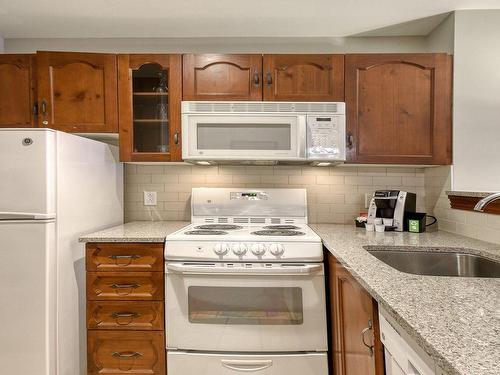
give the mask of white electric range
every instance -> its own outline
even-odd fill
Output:
[[[196,188],[192,192],[192,224],[168,236],[165,243],[166,271],[166,317],[168,372],[177,375],[200,373],[207,375],[236,374],[240,372],[258,372],[266,375],[327,374],[327,337],[324,270],[321,240],[307,225],[307,206],[305,189]]]

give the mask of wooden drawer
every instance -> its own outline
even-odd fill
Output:
[[[122,330],[164,330],[164,305],[162,301],[148,302],[107,302],[89,301],[87,304],[87,329],[102,329],[111,330],[115,329]]]
[[[87,301],[98,300],[156,300],[160,301],[164,299],[164,272],[87,272]]]
[[[164,259],[163,253],[164,249],[163,244],[157,243],[89,243],[86,247],[86,265],[87,271],[163,271]]]
[[[115,375],[119,374],[150,375],[165,375],[165,342],[163,332],[121,332],[99,331],[88,331],[88,362],[87,366],[89,375]]]

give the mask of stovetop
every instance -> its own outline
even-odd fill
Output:
[[[264,225],[250,225],[244,226],[236,225],[204,224],[202,225],[192,224],[168,236],[167,241],[173,240],[190,241],[238,241],[261,242],[265,241],[270,242],[282,241],[309,242],[320,241],[319,237],[306,225]]]

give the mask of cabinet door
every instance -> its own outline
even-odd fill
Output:
[[[203,54],[199,55],[188,54],[183,56],[183,100],[262,100],[262,55],[256,55]]]
[[[346,95],[348,138],[348,161],[359,163],[435,164],[451,164],[451,79],[452,74],[451,57],[445,54],[363,54],[363,55],[346,55]]]
[[[181,116],[180,112],[182,83],[182,63],[180,55],[133,54],[135,55],[118,55],[119,83],[120,135],[120,155],[122,161],[180,161],[182,156],[181,147]]]
[[[0,54],[0,127],[32,127],[36,126],[36,111],[35,104],[36,100],[35,89],[35,55],[4,54]]]
[[[330,298],[331,303],[330,316],[333,322],[332,329],[333,348],[332,365],[335,375],[383,375],[384,371],[382,345],[379,338],[378,310],[376,302],[372,298],[356,281],[348,271],[338,263],[333,256],[328,254]]]
[[[264,55],[264,99],[272,101],[344,101],[344,55]]]
[[[116,55],[111,54],[79,53],[67,52],[37,52],[38,78],[39,126],[70,132],[107,133],[118,132],[117,81]]]

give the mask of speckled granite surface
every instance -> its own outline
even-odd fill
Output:
[[[166,236],[191,223],[188,222],[180,221],[159,221],[155,222],[149,221],[135,221],[96,232],[80,237],[79,241],[82,242],[164,242]]]
[[[449,195],[459,196],[468,197],[472,197],[483,198],[493,193],[485,192],[476,192],[456,191],[446,191],[446,194]]]
[[[312,224],[311,226],[319,235],[328,249],[396,320],[417,343],[450,375],[500,375],[500,279],[419,276],[400,272],[375,258],[364,249],[365,246],[377,246],[447,247],[456,249],[474,249],[476,253],[500,259],[500,245],[491,244],[444,232],[425,233],[421,234],[388,232],[384,233],[367,232],[363,229],[343,225],[325,224]]]

